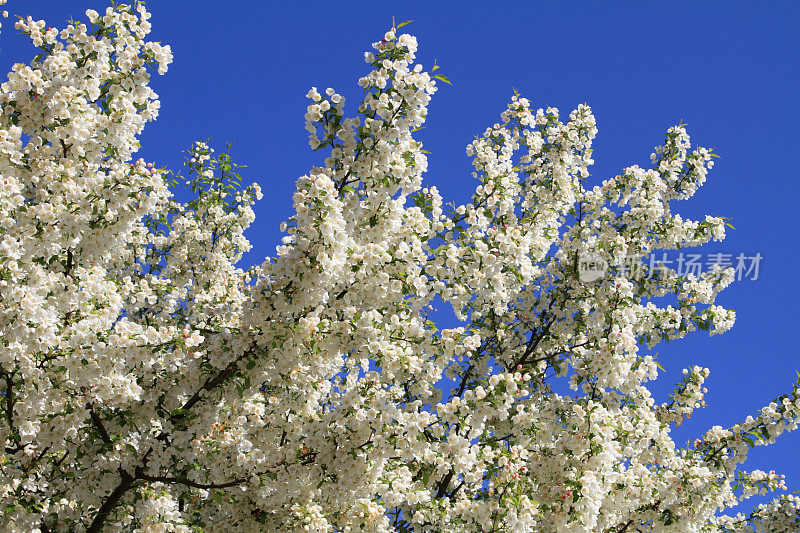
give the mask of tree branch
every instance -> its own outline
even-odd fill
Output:
[[[16,441],[17,447],[13,452],[9,452],[9,448],[5,448],[7,453],[15,453],[23,448],[20,444],[19,431],[14,426],[13,420],[14,414],[13,373],[0,370],[4,376],[6,384],[5,391],[5,416],[7,420],[12,440]]]
[[[556,320],[556,318],[552,318],[541,331],[538,336],[532,336],[525,351],[522,355],[512,366],[509,370],[512,370],[521,365],[526,363],[529,356],[534,353],[543,339],[549,331],[550,328]]]
[[[137,468],[136,475],[136,479],[140,479],[144,481],[153,482],[159,482],[167,484],[177,484],[199,489],[210,490],[228,488],[240,485],[248,481],[245,479],[236,479],[232,481],[223,483],[200,483],[181,477],[155,476],[144,474],[141,468]]]
[[[246,352],[230,363],[216,376],[206,381],[202,387],[188,400],[184,404],[181,408],[181,410],[190,410],[194,405],[200,401],[202,392],[205,391],[211,391],[225,381],[236,369],[239,361],[245,357],[250,352]],[[180,418],[185,415],[179,415],[178,417],[174,417],[173,419]]]
[[[443,497],[447,493],[447,489],[454,475],[455,472],[452,468],[440,481],[438,484],[436,498],[438,499]]]
[[[109,434],[104,425],[102,420],[95,410],[92,403],[87,403],[87,409],[89,410],[90,416],[94,426],[98,431],[104,443],[111,444],[112,440]]]
[[[112,492],[102,505],[90,526],[86,529],[86,533],[99,533],[112,510],[117,506],[124,495],[134,484],[135,478],[120,468],[119,471],[121,480],[119,484]]]

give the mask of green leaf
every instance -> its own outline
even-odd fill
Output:
[[[449,79],[445,76],[441,74],[436,74],[432,77],[434,78],[444,82],[452,86],[452,84]]]
[[[396,26],[396,29],[398,29],[414,21],[412,20],[407,20],[402,22]]]

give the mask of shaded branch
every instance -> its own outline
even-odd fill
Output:
[[[112,510],[117,506],[124,495],[134,485],[135,478],[120,468],[119,471],[121,477],[121,481],[104,502],[90,525],[86,530],[86,533],[99,533]]]
[[[94,426],[98,431],[104,443],[111,444],[112,440],[108,432],[105,427],[101,418],[94,409],[93,403],[87,403],[87,409],[89,410],[90,416]]]
[[[136,475],[136,479],[151,482],[158,482],[168,484],[177,484],[199,489],[209,490],[229,488],[240,485],[248,481],[245,479],[237,479],[223,483],[202,483],[193,481],[183,477],[155,476],[144,474],[141,468],[137,468]]]

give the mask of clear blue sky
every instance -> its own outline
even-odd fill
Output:
[[[717,303],[737,310],[737,323],[729,333],[710,338],[703,332],[655,349],[667,371],[657,382],[663,398],[687,365],[698,364],[711,368],[707,409],[699,411],[674,436],[681,443],[715,424],[730,426],[790,389],[800,365],[797,346],[800,255],[797,244],[800,191],[796,161],[800,114],[795,100],[800,91],[800,4],[792,2],[557,2],[511,1],[484,2],[366,2],[178,1],[154,0],[148,3],[154,27],[153,38],[173,46],[174,62],[167,75],[152,84],[163,100],[160,119],[145,130],[140,156],[178,169],[183,159],[181,152],[197,139],[211,138],[217,149],[234,140],[233,158],[248,166],[245,175],[259,181],[267,194],[256,207],[257,220],[249,235],[254,247],[248,263],[273,254],[280,237],[279,222],[288,218],[294,181],[320,159],[309,150],[303,120],[309,87],[333,87],[354,105],[360,94],[356,80],[367,71],[362,54],[396,21],[415,19],[406,29],[420,40],[419,61],[428,68],[435,59],[454,86],[441,85],[430,106],[427,128],[420,133],[430,155],[427,183],[437,185],[448,201],[466,202],[473,185],[465,145],[498,119],[515,88],[539,107],[555,106],[565,113],[584,101],[592,107],[598,122],[593,179],[600,181],[633,163],[644,165],[669,126],[684,121],[693,139],[722,155],[697,195],[676,210],[695,219],[708,214],[733,217],[727,241],[702,250],[763,255],[758,279],[739,281],[724,291]],[[782,437],[776,445],[751,451],[749,467],[785,472],[790,489],[800,489],[800,431]],[[10,13],[27,12],[56,26],[89,7],[102,11],[106,4],[96,1],[9,0]],[[2,67],[33,57],[7,19],[0,40]]]

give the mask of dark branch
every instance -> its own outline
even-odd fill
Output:
[[[118,486],[112,492],[100,508],[90,526],[86,529],[86,533],[99,533],[112,510],[117,506],[124,495],[133,485],[135,480],[132,476],[122,469],[119,469],[121,480]]]
[[[138,468],[136,474],[136,479],[140,479],[144,481],[153,482],[159,482],[167,484],[177,484],[199,489],[209,490],[229,488],[245,483],[248,479],[238,479],[223,483],[199,483],[182,477],[154,476],[145,474]]]
[[[88,402],[87,407],[89,411],[93,424],[98,431],[104,443],[111,444],[112,440],[104,425],[102,420],[95,410],[93,404],[89,403]]]
[[[442,479],[438,484],[436,498],[439,499],[443,497],[447,493],[447,489],[454,475],[454,471],[452,468]]]

